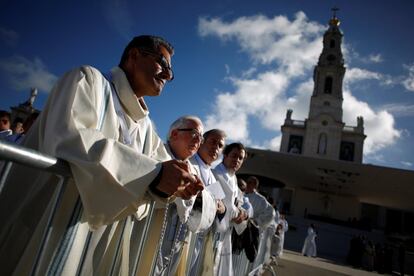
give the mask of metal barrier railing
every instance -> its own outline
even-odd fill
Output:
[[[3,168],[1,169],[0,180],[0,195],[5,185],[13,163],[17,163],[24,166],[52,173],[59,177],[59,181],[57,184],[57,191],[53,198],[51,211],[47,220],[47,223],[42,235],[41,244],[36,254],[35,261],[32,266],[30,275],[35,275],[42,274],[39,263],[45,256],[44,249],[48,242],[51,233],[53,220],[55,219],[56,211],[61,203],[63,194],[68,181],[72,176],[69,164],[65,161],[39,152],[32,149],[26,148],[6,141],[0,140],[0,161],[4,160]],[[147,217],[140,222],[135,221],[138,225],[140,236],[136,238],[137,243],[131,247],[132,265],[128,275],[139,275],[138,267],[139,267],[145,244],[153,217],[155,206],[154,202],[151,202],[149,211]],[[236,272],[235,275],[247,275],[248,271],[249,263],[244,253],[241,255],[234,255],[233,260],[234,268]],[[54,256],[50,260],[50,267],[48,270],[49,274],[59,274],[59,268],[54,267],[52,263],[61,252],[56,252]],[[120,272],[115,269],[116,264],[119,263],[119,253],[114,259],[112,265],[112,275],[116,275]],[[195,243],[193,241],[189,250],[191,256],[195,249]],[[190,257],[187,264],[187,274],[189,271]],[[80,263],[83,263],[86,257],[82,255]],[[79,211],[82,212],[82,206],[79,200]],[[70,230],[67,228],[64,235]],[[154,258],[151,266],[155,264]],[[77,274],[81,274],[80,268]],[[91,233],[89,233],[88,238],[89,240]]]
[[[3,159],[0,178],[0,195],[7,182],[7,178],[11,171],[13,162],[27,167],[49,172],[59,177],[57,185],[57,190],[51,202],[52,206],[51,211],[47,219],[46,227],[43,230],[41,241],[34,260],[31,270],[30,275],[38,275],[43,273],[40,270],[40,260],[43,260],[45,255],[44,249],[48,242],[52,229],[52,224],[56,214],[57,209],[61,203],[63,194],[68,181],[72,176],[70,168],[66,161],[30,149],[0,139],[0,164]],[[148,214],[146,218],[139,222],[134,220],[138,225],[140,236],[135,237],[135,242],[133,248],[134,252],[131,252],[132,260],[129,275],[138,275],[138,268],[150,226],[154,209],[154,202],[151,202]],[[59,274],[59,269],[52,264],[60,253],[58,250],[50,260],[50,264],[48,270],[48,274]],[[112,275],[116,275],[120,272],[115,270],[115,266],[119,261],[120,253],[114,257],[112,268]],[[82,212],[82,206],[79,200],[79,211]],[[67,228],[62,238],[67,234],[70,228]],[[82,256],[80,262],[82,264],[86,256]],[[82,272],[78,269],[78,275]],[[90,239],[91,231],[88,235]],[[86,247],[89,245],[87,241]]]

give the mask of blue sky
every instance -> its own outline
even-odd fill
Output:
[[[212,1],[153,1],[149,2],[120,0],[88,1],[17,1],[1,0],[0,5],[0,88],[1,94],[0,109],[6,109],[28,99],[30,87],[36,86],[40,91],[34,106],[41,109],[54,82],[67,70],[85,64],[92,65],[104,72],[117,65],[123,49],[133,36],[141,34],[155,34],[165,37],[175,46],[176,52],[172,61],[176,79],[166,86],[161,97],[147,99],[153,120],[161,137],[165,137],[170,123],[183,114],[197,115],[205,122],[206,128],[219,127],[224,129],[232,140],[239,140],[251,146],[279,150],[280,128],[288,108],[293,108],[293,119],[303,120],[307,117],[310,97],[313,88],[312,73],[322,49],[322,38],[334,5],[340,8],[338,15],[344,35],[343,50],[347,69],[344,85],[344,120],[347,125],[356,125],[356,116],[364,116],[366,134],[364,162],[413,170],[414,160],[413,136],[414,132],[414,42],[411,17],[414,10],[414,1],[356,0],[316,1],[261,1],[234,0]]]

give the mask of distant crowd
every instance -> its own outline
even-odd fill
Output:
[[[11,116],[10,112],[4,110],[0,110],[0,139],[2,139],[19,144],[21,143],[25,134],[30,128],[38,116],[40,114],[36,112],[29,115],[25,121],[20,118],[16,118],[12,123],[11,120]]]

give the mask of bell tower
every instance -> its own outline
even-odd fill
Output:
[[[325,33],[323,39],[323,49],[317,65],[314,70],[314,89],[310,104],[309,117],[310,120],[324,114],[331,116],[334,121],[338,122],[342,122],[342,105],[343,97],[342,86],[345,73],[344,61],[341,49],[342,39],[343,35],[339,28],[340,22],[336,15],[337,8],[333,8],[333,16],[329,21],[329,28]]]
[[[349,161],[361,163],[363,154],[363,142],[365,138],[362,117],[357,117],[357,126],[346,126],[342,120],[343,114],[342,104],[343,102],[343,81],[346,69],[344,63],[341,47],[343,35],[339,28],[340,22],[336,15],[338,8],[332,8],[333,14],[329,22],[329,26],[323,37],[323,48],[313,74],[314,86],[313,92],[310,101],[310,105],[308,119],[301,121],[292,119],[292,110],[288,110],[282,130],[282,138],[280,151],[285,152],[328,159]]]

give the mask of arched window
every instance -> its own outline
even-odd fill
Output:
[[[331,76],[327,76],[325,80],[324,93],[328,94],[332,94],[333,78]]]
[[[336,56],[331,54],[332,55],[328,55],[327,57],[327,61],[328,59],[329,64],[333,64],[331,63],[335,62],[336,58]]]
[[[330,48],[334,48],[335,46],[335,41],[336,40],[332,39],[330,41]]]
[[[321,155],[326,155],[327,145],[327,137],[326,133],[321,133],[319,137],[318,148],[318,149],[317,153]]]

